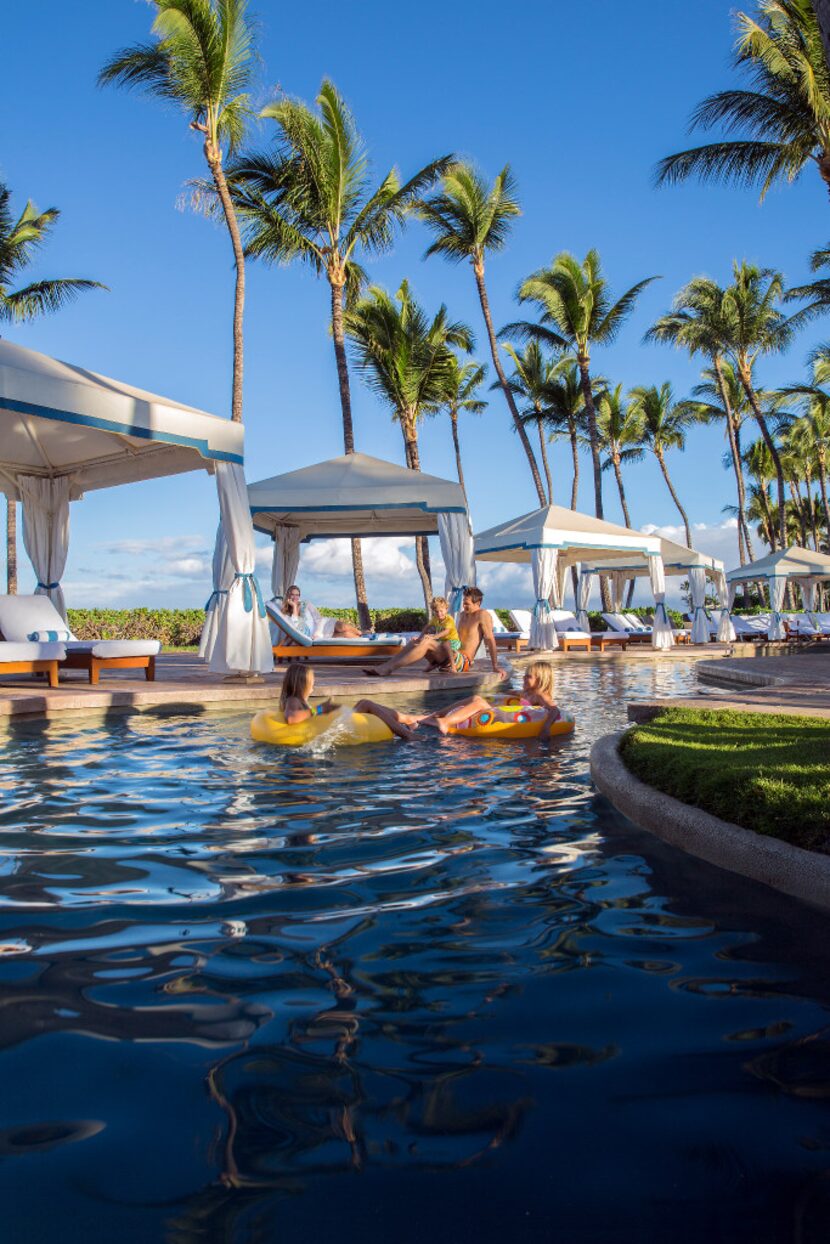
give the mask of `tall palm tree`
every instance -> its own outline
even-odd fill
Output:
[[[535,456],[503,369],[493,324],[485,280],[485,259],[487,254],[502,250],[506,243],[512,219],[520,214],[515,183],[508,165],[499,173],[491,187],[469,163],[456,162],[445,174],[439,190],[419,204],[420,215],[435,236],[425,255],[440,255],[455,263],[468,261],[472,266],[496,376],[506,400],[515,428],[527,457],[540,505],[545,505],[545,493]]]
[[[346,332],[355,350],[359,366],[370,388],[390,406],[403,434],[407,467],[414,470],[421,470],[418,442],[419,421],[424,415],[437,412],[447,403],[457,363],[452,347],[469,352],[473,346],[473,337],[467,325],[450,321],[444,304],[431,320],[412,296],[408,282],[404,280],[394,297],[378,286],[373,286],[345,315]],[[416,559],[428,610],[432,594],[427,537],[416,538]]]
[[[596,517],[603,518],[602,487],[602,472],[596,422],[595,396],[590,372],[592,347],[612,342],[633,310],[640,293],[656,278],[650,277],[638,282],[614,302],[602,272],[599,253],[592,249],[581,262],[567,252],[562,252],[555,257],[550,267],[541,269],[524,280],[519,289],[519,302],[534,302],[541,312],[540,324],[524,321],[511,324],[502,330],[504,335],[515,335],[547,344],[559,350],[569,349],[575,355],[581,382],[593,469]]]
[[[724,306],[725,290],[708,277],[696,277],[681,289],[675,297],[670,311],[658,319],[645,335],[644,341],[665,342],[686,350],[691,357],[702,356],[709,360],[716,393],[711,392],[705,371],[703,391],[695,394],[708,402],[710,418],[724,417],[738,496],[737,515],[740,563],[745,564],[744,545],[751,560],[749,529],[744,515],[745,493],[740,450],[740,423],[742,408],[748,400],[733,365],[726,355],[729,334]]]
[[[463,472],[458,424],[459,414],[464,413],[478,415],[486,409],[487,403],[478,396],[480,388],[486,376],[486,366],[474,361],[463,362],[455,354],[447,374],[444,407],[450,418],[458,479],[466,497],[466,489]]]
[[[190,128],[202,136],[203,151],[229,234],[234,257],[235,281],[233,324],[233,367],[231,419],[242,422],[243,408],[245,266],[242,239],[224,168],[224,161],[241,143],[251,114],[248,94],[255,62],[253,26],[247,15],[247,0],[152,0],[156,13],[152,28],[155,41],[122,49],[102,67],[98,77],[99,85],[111,84],[140,89],[163,100],[174,102],[187,118]]]
[[[830,386],[830,347],[820,347],[814,354],[812,361],[812,384],[790,386],[781,391],[787,396],[802,396],[805,413],[799,424],[802,430],[799,434],[808,438],[813,445],[827,539],[830,543],[830,505],[828,501],[828,470],[830,466]]]
[[[572,476],[570,510],[576,510],[578,501],[579,475],[579,448],[585,417],[585,399],[578,366],[573,356],[566,353],[558,362],[547,386],[545,420],[550,438],[567,437],[571,451],[572,465]],[[599,388],[605,383],[594,376],[593,381]]]
[[[774,511],[771,498],[771,483],[776,477],[776,468],[767,446],[763,440],[758,440],[749,445],[742,455],[747,473],[751,481],[747,506],[747,520],[756,523],[761,536],[772,550],[776,548],[776,532]]]
[[[540,451],[547,489],[547,501],[553,504],[553,485],[547,449],[547,404],[550,384],[555,382],[557,359],[545,353],[537,341],[530,341],[523,350],[518,350],[508,343],[503,347],[513,362],[514,369],[507,382],[515,400],[524,404],[520,411],[520,416],[524,425],[536,426],[538,432]]]
[[[830,188],[830,72],[811,0],[760,0],[758,21],[741,11],[737,15],[736,67],[747,75],[747,88],[722,90],[700,102],[691,116],[691,126],[704,130],[721,129],[725,136],[718,141],[671,155],[660,162],[657,171],[658,184],[678,183],[696,177],[705,182],[721,182],[760,187],[762,200],[772,185],[796,180],[805,168],[814,164],[826,187]]]
[[[40,212],[30,200],[15,219],[11,206],[11,193],[5,184],[0,183],[0,323],[22,323],[56,311],[73,300],[82,290],[106,287],[95,281],[72,278],[40,279],[17,287],[17,282],[32,262],[60,215],[59,209],[52,207]],[[16,501],[7,498],[6,535],[7,590],[11,595],[17,591],[17,522]]]
[[[615,388],[607,390],[600,396],[597,408],[597,428],[602,450],[605,455],[602,465],[603,470],[613,470],[617,485],[626,528],[633,528],[622,478],[622,465],[640,461],[645,457],[643,420],[636,403],[626,401],[622,393],[623,386],[619,383]]]
[[[692,388],[692,396],[700,405],[701,417],[704,422],[724,421],[729,448],[723,464],[727,469],[731,465],[735,478],[738,505],[733,509],[738,522],[738,538],[740,565],[755,559],[749,527],[745,515],[746,490],[741,453],[741,433],[745,419],[752,414],[743,386],[730,359],[719,361],[719,368],[711,367],[702,369],[700,382]]]
[[[347,303],[355,299],[366,280],[358,259],[381,254],[391,247],[396,231],[419,198],[450,163],[449,156],[432,162],[403,183],[394,168],[377,183],[373,180],[364,144],[352,114],[333,83],[324,79],[316,100],[316,112],[300,101],[285,98],[264,108],[260,116],[276,122],[276,141],[271,151],[245,153],[229,168],[233,197],[245,228],[247,254],[272,263],[303,262],[329,285],[331,328],[339,388],[345,453],[355,452],[348,363],[345,344],[344,313]],[[360,541],[353,540],[352,547],[355,588],[361,627],[370,626]]]
[[[666,450],[675,448],[684,450],[688,428],[700,418],[693,402],[675,402],[671,385],[667,382],[659,386],[641,386],[633,388],[629,395],[632,415],[640,420],[642,431],[642,443],[650,449],[657,460],[669,491],[684,525],[687,547],[692,548],[691,530],[688,518],[670,478],[665,459]]]

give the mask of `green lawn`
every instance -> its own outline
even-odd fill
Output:
[[[671,709],[647,724],[635,727],[622,738],[621,755],[631,772],[648,784],[726,820],[806,848],[830,852],[830,720],[736,712]]]

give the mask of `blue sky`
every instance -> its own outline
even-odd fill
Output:
[[[792,284],[806,279],[808,253],[827,241],[827,198],[816,174],[770,195],[762,207],[753,192],[688,186],[656,192],[651,182],[655,160],[685,144],[688,112],[703,95],[736,80],[729,64],[734,31],[727,2],[528,0],[513,9],[484,0],[402,6],[371,0],[349,5],[319,0],[311,21],[284,21],[284,5],[256,0],[262,62],[256,99],[264,105],[278,88],[311,101],[324,75],[333,78],[357,117],[379,178],[394,163],[405,174],[451,150],[473,158],[490,177],[509,161],[517,179],[523,211],[505,251],[489,261],[487,280],[496,324],[515,318],[517,282],[560,250],[599,249],[609,281],[618,292],[647,275],[660,274],[615,344],[595,354],[595,367],[624,386],[672,381],[679,395],[689,391],[698,369],[679,353],[640,343],[645,329],[693,274],[704,272],[724,281],[735,255],[782,269]],[[96,71],[117,48],[148,37],[153,8],[146,0],[40,0],[36,28],[30,7],[5,13],[0,172],[21,208],[26,197],[61,208],[62,218],[34,274],[91,276],[108,284],[111,293],[91,293],[55,316],[6,333],[20,343],[224,416],[230,408],[232,270],[226,232],[181,207],[186,179],[203,174],[200,144],[172,108],[130,93],[95,88]],[[271,269],[248,267],[245,414],[249,481],[341,453],[342,437],[325,286],[303,269]],[[211,478],[199,473],[93,494],[72,507],[72,541],[66,581],[69,604],[201,605],[207,593],[217,503]],[[473,522],[478,529],[534,507],[534,492],[501,396],[493,393],[486,413],[461,427]],[[443,302],[478,335],[478,358],[487,356],[470,268],[422,258],[428,239],[422,226],[412,223],[389,255],[372,264],[371,279],[394,289],[405,275],[428,310]],[[722,431],[694,430],[685,454],[674,454],[669,465],[703,547],[735,562],[734,532],[723,525],[731,478],[721,467]],[[420,593],[405,542],[371,548],[371,603],[416,602]],[[303,557],[302,581],[308,595],[324,603],[352,603],[345,551],[317,544]],[[353,394],[358,449],[402,462],[401,432],[355,376]],[[628,492],[634,524],[673,528],[679,520],[654,462],[629,470]],[[768,386],[798,378],[809,346],[830,333],[821,323],[798,339],[788,357],[762,362],[758,378]],[[448,423],[434,418],[422,428],[422,466],[428,472],[452,477],[454,467]],[[490,579],[490,604],[513,604],[523,582],[510,571]],[[566,504],[570,484],[565,449],[553,448],[556,498]],[[606,515],[622,520],[609,476]],[[591,508],[587,460],[579,505]],[[253,140],[268,140],[268,123],[261,123]]]

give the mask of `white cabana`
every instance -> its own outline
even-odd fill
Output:
[[[688,577],[692,609],[692,631],[691,638],[693,643],[707,643],[711,639],[705,606],[707,577],[712,581],[718,596],[721,611],[718,626],[717,639],[722,642],[734,641],[735,635],[729,616],[729,604],[723,563],[716,558],[658,536],[665,576]],[[649,560],[644,554],[630,559],[598,559],[590,563],[591,573],[609,576],[614,596],[619,601],[625,579],[649,577]]]
[[[588,568],[588,575],[578,587],[578,606],[583,614],[583,626],[587,619],[586,609],[590,587],[590,569],[596,561],[628,563],[642,556],[651,568],[656,607],[651,643],[658,648],[673,646],[673,636],[664,605],[665,590],[659,538],[626,528],[558,506],[547,506],[475,535],[474,552],[477,560],[532,564],[536,597],[531,628],[530,647],[556,647],[555,630],[549,602],[551,596],[562,600],[565,576],[568,568],[578,564]],[[556,584],[557,592],[548,591],[548,584]]]
[[[459,484],[359,453],[352,453],[248,485],[248,498],[254,527],[274,539],[272,593],[278,601],[297,574],[300,544],[315,539],[340,537],[438,535],[446,571],[445,591],[453,613],[459,610],[464,587],[475,585],[471,530],[464,493]]]
[[[243,468],[244,436],[242,426],[0,339],[0,489],[9,499],[22,502],[24,544],[37,576],[37,594],[48,594],[61,612],[65,609],[60,583],[69,543],[69,502],[79,500],[90,490],[202,469],[216,476],[222,513],[254,543],[245,499]],[[236,576],[225,600],[240,597],[244,619],[231,603],[232,623],[216,631],[227,648],[213,653],[212,668],[228,668],[226,658],[259,651],[258,632],[268,637],[267,624],[254,608],[246,612],[247,595],[256,596],[251,581],[252,564],[237,547]],[[240,664],[237,669],[266,668],[258,655],[259,665]]]
[[[756,581],[765,582],[769,589],[772,614],[769,638],[775,640],[786,639],[786,629],[781,615],[785,599],[788,581],[798,583],[803,592],[808,613],[813,609],[815,602],[815,589],[821,581],[830,579],[830,555],[796,546],[784,550],[779,550],[746,565],[729,571],[726,576],[732,601],[740,583]]]

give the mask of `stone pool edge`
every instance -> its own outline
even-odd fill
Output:
[[[590,773],[595,786],[619,811],[637,825],[672,845],[715,865],[761,883],[830,912],[830,858],[806,850],[722,820],[699,808],[684,803],[644,783],[628,770],[619,753],[619,742],[625,731],[602,736],[593,745],[590,755]]]

